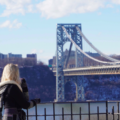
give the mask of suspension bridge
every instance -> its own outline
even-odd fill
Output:
[[[83,101],[85,100],[84,89],[84,76],[87,75],[97,75],[116,74],[120,74],[120,61],[116,59],[106,55],[96,48],[86,37],[82,32],[81,24],[57,24],[57,30],[56,51],[56,64],[57,65],[53,66],[53,71],[56,76],[56,101],[58,102],[65,101],[65,95],[64,87],[67,82],[72,81],[75,83],[76,87],[76,96],[75,101]],[[87,44],[91,47],[101,56],[105,58],[105,60],[104,61],[91,56],[85,52],[83,51],[82,38],[86,41]],[[75,52],[75,68],[70,69],[69,67],[68,69],[68,64],[71,52],[72,46],[74,45],[76,49]],[[100,63],[102,65],[92,66],[84,66],[84,56],[85,56],[89,59],[96,62],[96,63]],[[70,42],[70,45],[68,54],[66,59],[64,59],[64,55],[63,46],[64,46],[66,42]]]

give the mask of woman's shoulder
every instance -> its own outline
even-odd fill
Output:
[[[7,88],[15,90],[13,89],[20,89],[16,86],[18,85],[13,84],[9,84],[8,83]]]
[[[2,86],[0,86],[0,94],[3,94],[4,92],[8,94],[11,93],[13,93],[17,91],[20,91],[18,87],[14,84],[6,84]]]
[[[21,91],[17,85],[13,84],[8,84],[7,88],[8,90],[7,89],[8,93],[11,93],[16,94],[17,93],[21,93]]]
[[[6,85],[11,88],[16,89],[14,88],[18,89],[16,88],[20,89],[21,92],[22,90],[21,86],[14,81],[12,80],[9,81],[5,81],[1,83],[0,82],[0,87],[6,86]]]

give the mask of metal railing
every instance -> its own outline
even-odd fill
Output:
[[[53,113],[54,114],[47,114],[46,112],[46,108],[44,108],[44,114],[38,114],[38,105],[35,106],[35,115],[29,115],[29,110],[27,110],[27,120],[29,120],[29,117],[34,116],[35,118],[35,120],[39,120],[38,119],[39,116],[43,116],[44,118],[44,120],[47,120],[48,115],[49,116],[53,116],[53,120],[57,120],[59,119],[56,119],[56,116],[61,116],[61,119],[60,120],[65,120],[65,116],[70,116],[70,120],[75,120],[77,119],[72,118],[74,117],[72,116],[79,116],[79,118],[77,120],[84,120],[82,119],[82,115],[83,116],[87,115],[87,120],[94,120],[90,117],[93,115],[96,115],[96,120],[100,120],[100,115],[105,115],[105,119],[101,119],[103,120],[115,120],[115,115],[117,118],[116,120],[120,120],[119,109],[119,103],[120,101],[87,101],[83,102],[58,102],[42,103],[39,104],[52,104],[52,108],[51,109]],[[70,114],[66,114],[64,108],[65,107],[62,107],[61,112],[61,114],[56,113],[56,110],[55,105],[57,104],[70,104]],[[73,105],[77,103],[77,104],[81,104],[86,103],[88,108],[87,109],[86,111],[89,113],[82,113],[82,109],[83,108],[79,107],[79,113],[73,113]],[[91,104],[93,105],[95,103],[104,103],[105,105],[105,112],[100,112],[99,106],[97,106],[96,113],[95,112],[91,112]],[[116,112],[114,107],[116,106],[112,106],[112,108],[111,112],[108,112],[108,104],[111,103],[116,103],[117,105],[117,110]],[[108,119],[109,115],[113,115],[112,116]]]

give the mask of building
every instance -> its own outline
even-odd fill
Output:
[[[53,56],[53,61],[52,65],[56,65],[56,56]]]
[[[5,65],[9,63],[18,64],[18,66],[33,66],[37,64],[37,55],[35,54],[27,54],[27,57],[26,58],[22,58],[22,54],[15,54],[9,53],[5,55],[5,54],[0,53],[0,67],[4,67]]]
[[[52,65],[53,63],[53,59],[49,59],[49,63],[47,64]]]
[[[90,56],[95,57],[99,57],[101,55],[97,53],[88,52],[84,52]],[[86,56],[85,55],[85,57],[86,57]]]
[[[67,68],[74,68],[75,66],[75,51],[71,50],[70,57],[69,55],[69,60],[67,66]],[[83,66],[90,66],[99,65],[100,63],[94,61],[88,58],[84,55],[83,56]],[[95,58],[101,59],[103,58],[99,55],[101,54],[89,52],[86,52],[87,54]],[[65,67],[68,55],[69,54],[69,50],[66,49],[63,53],[64,57],[64,67]],[[53,59],[53,67],[56,67],[56,56],[54,56]],[[78,57],[79,59],[78,58],[79,62],[81,59],[79,55]]]
[[[0,53],[0,59],[4,59],[4,54]]]
[[[36,65],[37,63],[37,54],[27,54],[27,58],[29,59],[33,59],[33,61]]]
[[[22,55],[20,54],[11,54],[13,53],[4,54],[0,53],[0,59],[11,58],[22,58]]]
[[[6,56],[8,55],[0,53],[0,59],[4,59],[8,57]]]
[[[37,61],[37,55],[35,54],[27,54],[27,58],[35,58]]]
[[[22,54],[16,54],[8,53],[7,58],[22,58]]]

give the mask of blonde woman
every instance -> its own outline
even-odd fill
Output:
[[[4,102],[4,112],[3,119],[1,120],[25,120],[25,118],[26,118],[24,114],[26,114],[20,109],[24,108],[22,109],[28,109],[35,106],[38,103],[40,103],[40,99],[34,99],[30,101],[28,101],[29,99],[28,93],[27,89],[28,91],[26,84],[25,79],[20,80],[19,71],[18,66],[14,64],[7,64],[4,68],[2,75],[1,81],[0,84],[0,101],[1,99],[0,105],[0,109],[2,112],[2,107],[3,103],[1,102]]]

